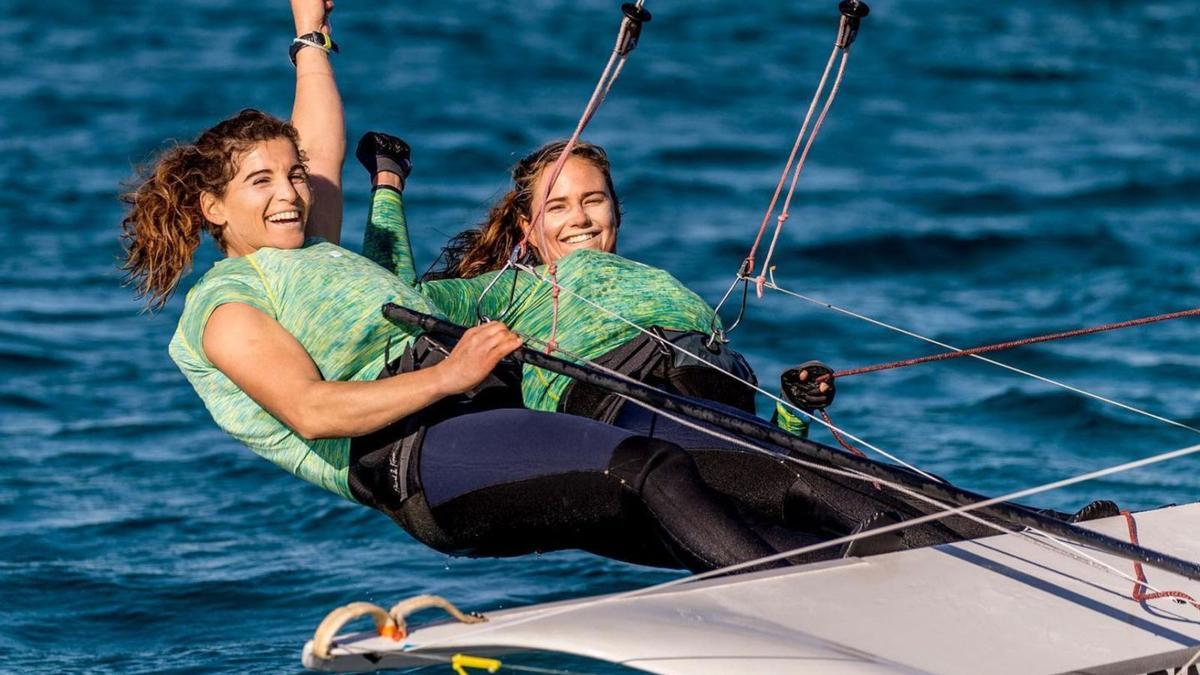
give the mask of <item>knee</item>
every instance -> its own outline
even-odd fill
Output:
[[[623,484],[636,492],[642,492],[647,482],[656,478],[670,476],[698,475],[695,463],[691,456],[679,446],[671,442],[640,436],[635,436],[626,439],[620,443],[614,451],[608,470],[609,474],[621,480]]]

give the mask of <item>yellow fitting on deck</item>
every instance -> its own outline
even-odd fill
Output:
[[[501,666],[501,662],[497,659],[471,656],[459,653],[453,655],[451,659],[451,666],[458,675],[468,675],[466,668],[474,668],[487,670],[490,673],[496,673]]]

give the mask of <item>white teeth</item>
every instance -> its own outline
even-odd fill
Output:
[[[589,240],[597,236],[597,233],[584,233],[569,237],[563,240],[564,243],[571,244],[581,243]]]
[[[291,211],[280,212],[267,217],[267,220],[271,222],[282,222],[286,221],[299,220],[301,214],[296,210],[289,210]]]

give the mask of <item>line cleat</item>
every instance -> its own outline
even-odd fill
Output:
[[[846,49],[855,41],[860,25],[861,19],[869,15],[870,9],[866,3],[859,0],[843,0],[839,5],[839,10],[843,17],[836,44],[838,48]]]
[[[836,386],[833,375],[834,371],[822,362],[812,360],[785,370],[780,376],[781,390],[784,398],[794,405],[807,412],[822,410],[831,405],[836,395]]]
[[[356,147],[355,156],[372,177],[381,171],[393,172],[400,177],[403,186],[412,170],[410,146],[398,137],[386,133],[370,131],[362,136]]]

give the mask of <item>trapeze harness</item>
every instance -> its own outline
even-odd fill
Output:
[[[754,373],[742,355],[701,333],[675,331],[654,327],[591,362],[596,366],[622,374],[641,382],[685,396],[717,403],[753,415],[755,411],[755,390],[738,380],[758,385]],[[618,424],[627,405],[625,400],[614,392],[573,380],[560,400],[557,411]]]
[[[702,481],[692,457],[677,445],[576,416],[527,410],[521,406],[519,368],[503,364],[483,384],[465,395],[450,397],[375,433],[352,439],[349,478],[350,489],[358,501],[384,512],[420,542],[445,553],[474,556],[511,556],[573,547],[632,563],[700,571],[772,555],[796,544],[817,540],[800,532],[774,545],[751,529],[733,509]],[[382,372],[380,378],[429,367],[443,360],[450,349],[424,334]]]

